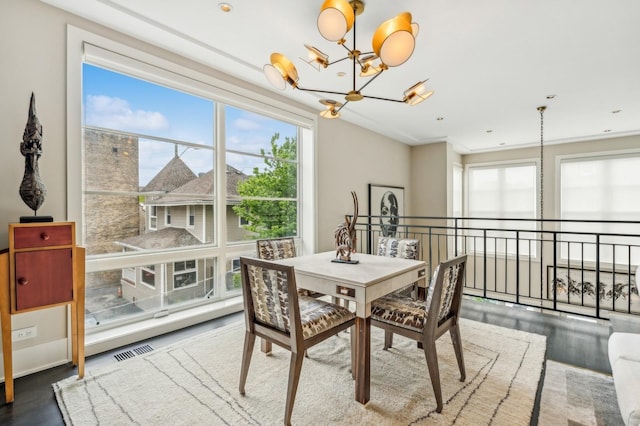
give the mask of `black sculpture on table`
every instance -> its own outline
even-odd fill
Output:
[[[39,174],[39,159],[42,154],[42,126],[36,115],[35,96],[32,92],[30,103],[28,119],[23,136],[23,140],[20,144],[20,151],[25,158],[25,169],[19,192],[22,199],[34,212],[34,218],[37,214],[37,210],[43,205],[47,193],[47,189]],[[51,221],[50,217],[42,217],[38,219],[26,217],[21,217],[21,222],[46,221]]]

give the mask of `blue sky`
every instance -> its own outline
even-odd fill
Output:
[[[213,101],[90,65],[83,64],[83,119],[85,125],[102,127],[179,140],[202,145],[200,149],[178,146],[178,154],[195,173],[206,172],[213,168],[213,151],[206,148],[213,146],[214,131],[213,122],[214,105]],[[227,149],[259,154],[261,148],[269,149],[271,137],[276,132],[280,133],[280,140],[284,141],[285,136],[296,137],[295,126],[263,116],[227,106],[225,110],[226,118],[226,139]],[[142,139],[139,146],[140,164],[140,185],[144,185],[174,156],[175,144]],[[263,165],[262,160],[242,155],[229,155],[228,163],[250,175],[253,167]]]

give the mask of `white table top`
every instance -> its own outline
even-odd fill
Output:
[[[315,254],[295,257],[277,261],[279,263],[295,267],[296,273],[323,279],[336,279],[343,283],[356,287],[367,287],[385,281],[394,276],[421,268],[426,268],[425,261],[394,258],[358,253],[352,254],[351,259],[360,261],[356,264],[338,263],[330,261],[336,258],[335,251]]]

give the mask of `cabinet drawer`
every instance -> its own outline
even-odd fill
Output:
[[[73,275],[72,252],[70,248],[39,251],[21,252],[15,254],[15,306],[16,310],[20,310],[73,301]]]
[[[26,227],[18,227],[14,228],[14,248],[19,249],[45,247],[51,246],[72,245],[72,225],[63,225],[61,226],[48,226]]]

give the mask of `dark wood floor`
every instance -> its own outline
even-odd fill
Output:
[[[607,355],[607,342],[609,331],[607,323],[595,323],[495,304],[464,300],[462,312],[464,317],[469,319],[548,336],[546,358],[556,361],[611,374]],[[14,383],[15,403],[0,405],[0,425],[64,425],[52,388],[53,383],[75,374],[74,369],[68,364],[16,379]],[[175,332],[144,341],[156,349],[187,337],[222,326],[235,321],[242,321],[241,312]],[[116,361],[114,355],[143,344],[140,342],[134,345],[87,358],[86,363],[87,371]],[[537,424],[540,394],[542,383],[541,379],[532,420],[533,425]],[[0,390],[0,399],[4,402],[4,385]]]

